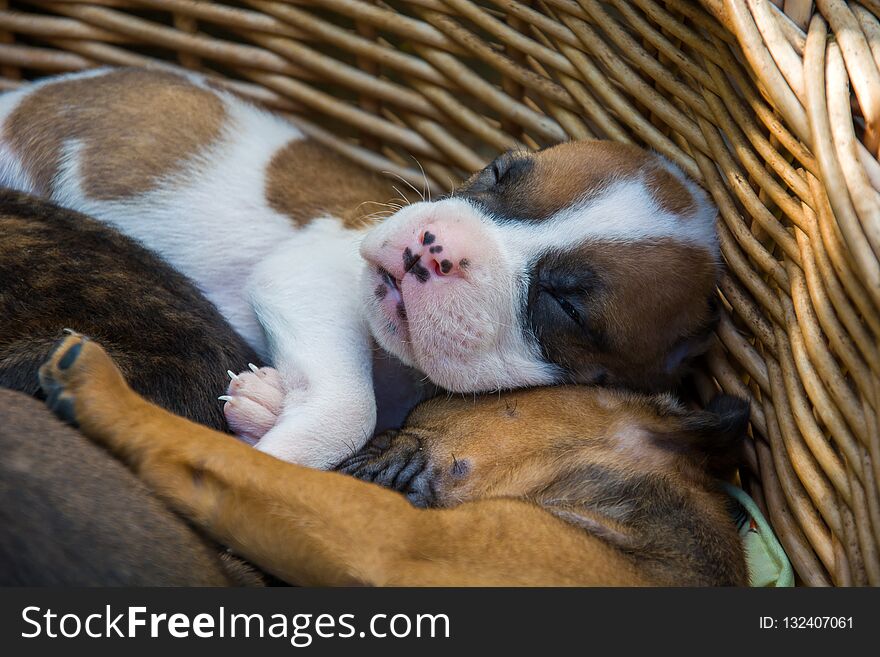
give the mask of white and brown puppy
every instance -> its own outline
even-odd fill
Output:
[[[595,382],[651,390],[675,385],[690,357],[704,349],[713,321],[712,295],[718,272],[714,209],[705,194],[668,161],[634,147],[595,141],[562,144],[540,152],[504,154],[445,199],[411,204],[376,225],[364,220],[372,209],[364,202],[388,200],[390,184],[325,150],[282,119],[252,106],[195,75],[119,69],[94,71],[47,80],[0,96],[0,184],[41,195],[110,224],[152,249],[195,282],[241,335],[277,369],[233,380],[226,409],[231,424],[263,450],[283,459],[319,467],[331,466],[370,437],[377,425],[394,426],[420,397],[420,378],[454,392],[479,392],[564,382]]]

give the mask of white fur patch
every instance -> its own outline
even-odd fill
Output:
[[[33,183],[27,175],[17,158],[11,152],[6,144],[0,142],[0,187],[8,188],[19,191],[29,191],[33,190]]]
[[[413,307],[412,299],[407,301],[409,340],[402,340],[394,324],[389,322],[373,299],[373,265],[366,265],[361,285],[366,315],[371,330],[381,346],[405,362],[421,369],[438,385],[455,392],[481,392],[554,383],[559,379],[559,368],[542,360],[538,343],[526,335],[520,311],[529,280],[522,275],[524,258],[509,258],[501,243],[508,237],[506,229],[494,224],[467,201],[455,197],[432,203],[419,203],[408,206],[366,233],[361,251],[364,254],[380,250],[398,234],[415,235],[421,232],[420,226],[428,225],[442,215],[446,220],[479,225],[480,258],[473,261],[466,281],[457,282],[455,294],[440,298],[440,290],[432,302]]]
[[[617,181],[598,196],[572,206],[541,222],[507,222],[496,228],[504,233],[504,242],[508,247],[508,256],[536,260],[541,254],[554,250],[568,250],[581,244],[601,241],[630,243],[666,239],[702,247],[714,254],[718,250],[714,223],[715,211],[702,191],[697,188],[692,194],[697,202],[697,210],[689,217],[662,210],[642,177]],[[496,225],[476,206],[473,211],[487,224]]]
[[[360,233],[346,230],[334,219],[320,219],[311,222],[261,260],[248,280],[249,299],[269,341],[270,358],[290,390],[278,423],[258,443],[258,448],[282,459],[314,467],[329,468],[360,447],[371,437],[376,421],[376,404],[372,384],[372,343],[361,315],[356,283],[362,265],[357,254]]]

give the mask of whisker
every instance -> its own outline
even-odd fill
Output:
[[[403,200],[405,200],[407,205],[411,205],[411,202],[406,195],[401,192],[396,186],[392,186],[392,190],[393,189],[401,196]]]
[[[412,158],[416,163],[421,171],[424,182],[424,189],[427,196],[427,201],[430,202],[432,201],[430,184],[423,167],[420,162],[416,157],[411,155]],[[421,199],[425,200],[425,195],[423,194]]]
[[[397,209],[392,208],[390,209],[383,209],[379,210],[369,213],[371,215],[387,214],[389,215],[394,213],[397,212]]]
[[[398,174],[393,172],[387,171],[382,172],[394,176],[400,180],[409,187],[420,196],[423,201],[425,200],[424,194],[417,189],[414,185]]]
[[[386,203],[384,203],[376,201],[368,200],[369,201],[364,201],[359,204],[358,205],[356,209],[358,209],[364,205],[368,204],[381,205],[379,206],[389,205]]]
[[[368,202],[379,206],[390,207],[396,210],[402,209],[403,206],[399,204],[390,202],[382,203],[374,201]],[[397,199],[391,199],[392,201]]]

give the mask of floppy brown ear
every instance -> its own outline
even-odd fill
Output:
[[[748,425],[750,405],[748,401],[728,395],[718,395],[703,410],[695,411],[682,416],[679,430],[659,435],[659,439],[665,448],[688,453],[707,467],[712,475],[723,476],[728,474],[742,462],[742,445]]]

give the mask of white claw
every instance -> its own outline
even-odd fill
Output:
[[[257,373],[259,372],[259,368],[255,365],[252,363],[248,363],[248,367],[250,368],[252,372]]]
[[[218,401],[219,400],[226,402],[231,402],[233,399],[233,397],[228,395],[222,395],[218,397]]]
[[[227,370],[227,373],[231,380],[238,380],[239,376],[234,373],[230,370]]]

